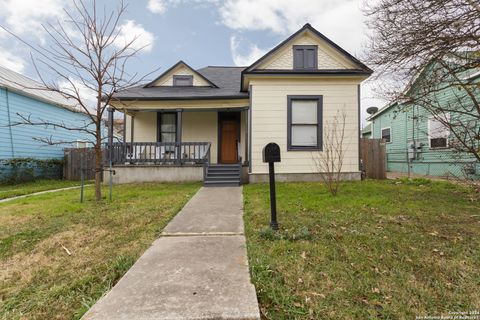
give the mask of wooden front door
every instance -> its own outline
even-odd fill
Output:
[[[224,118],[220,118],[219,124],[220,128],[219,132],[220,136],[220,153],[219,162],[229,164],[238,163],[238,146],[239,124],[237,119],[229,117]]]

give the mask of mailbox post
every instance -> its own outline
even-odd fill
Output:
[[[263,162],[269,164],[269,175],[270,193],[271,215],[271,219],[270,226],[272,230],[278,230],[278,225],[276,213],[276,198],[275,181],[274,162],[281,162],[280,153],[280,147],[275,143],[268,143],[263,149]]]

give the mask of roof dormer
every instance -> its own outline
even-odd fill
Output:
[[[146,87],[170,86],[187,87],[216,87],[216,85],[192,68],[183,61],[180,61],[159,76],[154,80],[145,86]]]

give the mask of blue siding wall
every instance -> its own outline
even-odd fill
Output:
[[[92,140],[92,136],[80,131],[69,131],[65,129],[41,126],[23,125],[9,127],[2,127],[0,134],[0,159],[7,159],[12,158],[12,151],[11,144],[13,144],[13,157],[18,158],[31,158],[42,159],[63,158],[63,148],[73,146],[72,144],[50,145],[35,140],[34,138],[50,138],[54,141],[63,141]],[[8,108],[9,110],[11,123],[22,122],[21,118],[18,114],[25,116],[31,116],[32,122],[49,121],[55,123],[65,123],[66,126],[73,127],[78,127],[89,123],[89,119],[85,114],[72,112],[72,111],[49,104],[12,92],[2,88],[0,91],[0,112],[2,124],[8,126]],[[13,141],[10,138],[9,130],[11,129]]]
[[[10,128],[8,127],[9,121],[9,115],[7,105],[7,92],[4,88],[0,88],[0,159],[12,158],[12,149],[10,135]]]
[[[63,158],[63,148],[72,147],[77,140],[88,141],[92,141],[93,137],[85,132],[75,131],[71,131],[64,129],[51,126],[39,126],[25,125],[11,126],[9,125],[23,121],[19,115],[30,118],[32,122],[48,121],[54,123],[63,123],[69,127],[79,127],[90,123],[88,116],[84,114],[75,112],[22,95],[8,90],[4,88],[0,88],[0,160],[4,160],[20,158],[32,158],[42,160]],[[12,169],[4,166],[0,170],[0,180],[5,180]],[[43,142],[34,139],[43,139],[47,138],[53,141],[63,141],[68,143],[56,145],[49,145]]]

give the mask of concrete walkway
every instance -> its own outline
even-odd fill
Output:
[[[11,201],[15,200],[44,194],[51,193],[68,190],[81,188],[80,187],[82,186],[71,186],[73,187],[68,187],[57,189],[48,190],[32,193],[18,196],[2,199],[1,198],[0,203]],[[86,184],[88,185],[84,185],[84,187],[90,186],[93,184]]]
[[[260,318],[255,289],[250,282],[242,217],[243,212],[242,187],[223,187],[221,188],[201,188],[198,192],[166,227],[163,233],[141,257],[109,293],[100,300],[81,319],[105,319],[172,320],[183,319],[200,320],[215,319],[256,320]]]

